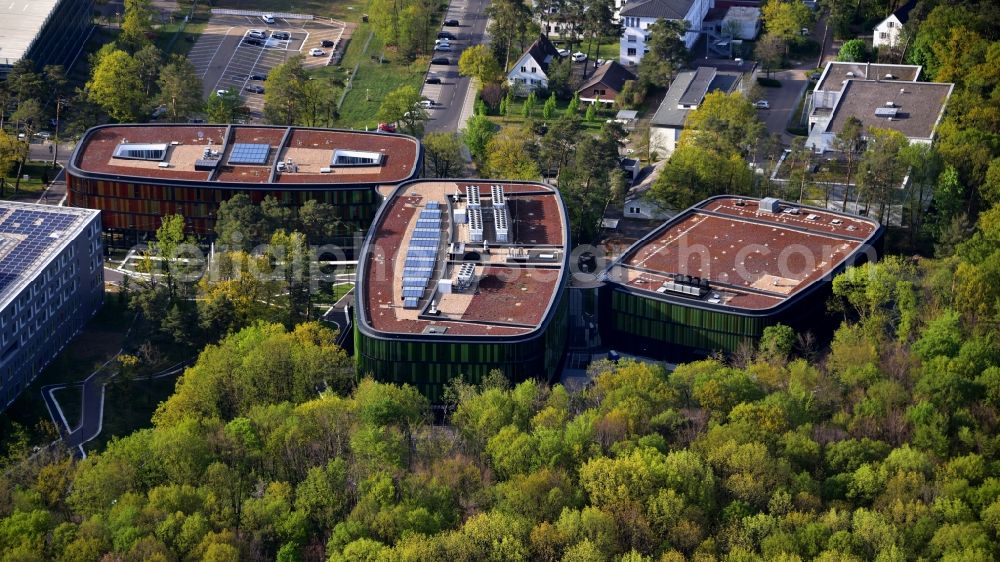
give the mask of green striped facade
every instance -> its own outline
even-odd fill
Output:
[[[663,354],[662,344],[709,352],[713,351],[734,352],[744,343],[756,344],[767,326],[777,323],[777,318],[770,316],[750,316],[689,306],[627,292],[607,284],[602,290],[602,309],[601,313],[602,337],[607,344],[619,350],[657,356]]]
[[[434,403],[442,402],[445,387],[454,379],[461,376],[469,383],[479,383],[491,370],[501,370],[514,384],[530,378],[550,380],[555,377],[566,346],[568,325],[568,300],[561,295],[553,317],[542,329],[521,340],[505,341],[501,338],[472,336],[459,340],[436,339],[441,336],[383,337],[369,336],[362,331],[359,322],[355,322],[355,357],[358,376],[373,375],[378,381],[414,385]]]

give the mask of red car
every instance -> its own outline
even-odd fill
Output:
[[[378,131],[392,133],[396,133],[396,125],[389,123],[379,123],[377,129]]]

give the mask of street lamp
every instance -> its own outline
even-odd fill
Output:
[[[55,168],[58,159],[59,139],[60,117],[61,106],[63,102],[63,97],[57,97],[56,102],[56,117],[54,137],[54,145],[52,167]]]

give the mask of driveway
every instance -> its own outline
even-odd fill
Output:
[[[780,134],[784,143],[790,144],[792,136],[786,130],[793,113],[797,108],[798,102],[801,97],[808,82],[804,79],[784,78],[779,78],[782,87],[776,88],[760,88],[763,96],[769,103],[770,109],[758,109],[758,116],[765,124],[769,134]]]
[[[452,51],[445,53],[435,53],[435,56],[447,56],[453,64],[447,65],[432,65],[428,71],[441,78],[442,84],[424,84],[421,93],[422,97],[435,101],[435,107],[428,111],[429,117],[425,124],[425,132],[456,132],[464,126],[464,122],[468,117],[474,100],[472,95],[473,91],[470,78],[459,76],[457,63],[462,51],[466,47],[485,43],[485,35],[487,20],[486,11],[489,5],[489,0],[452,0],[443,19],[458,19],[461,26],[442,28],[458,36],[456,40],[451,42]]]

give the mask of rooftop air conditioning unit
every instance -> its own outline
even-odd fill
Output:
[[[886,107],[894,107],[895,105],[893,101],[887,101],[885,104]]]
[[[170,166],[171,165],[167,162],[159,162],[158,165],[159,168],[169,168]]]
[[[324,167],[319,169],[320,173],[332,173],[332,168],[328,167]]]

